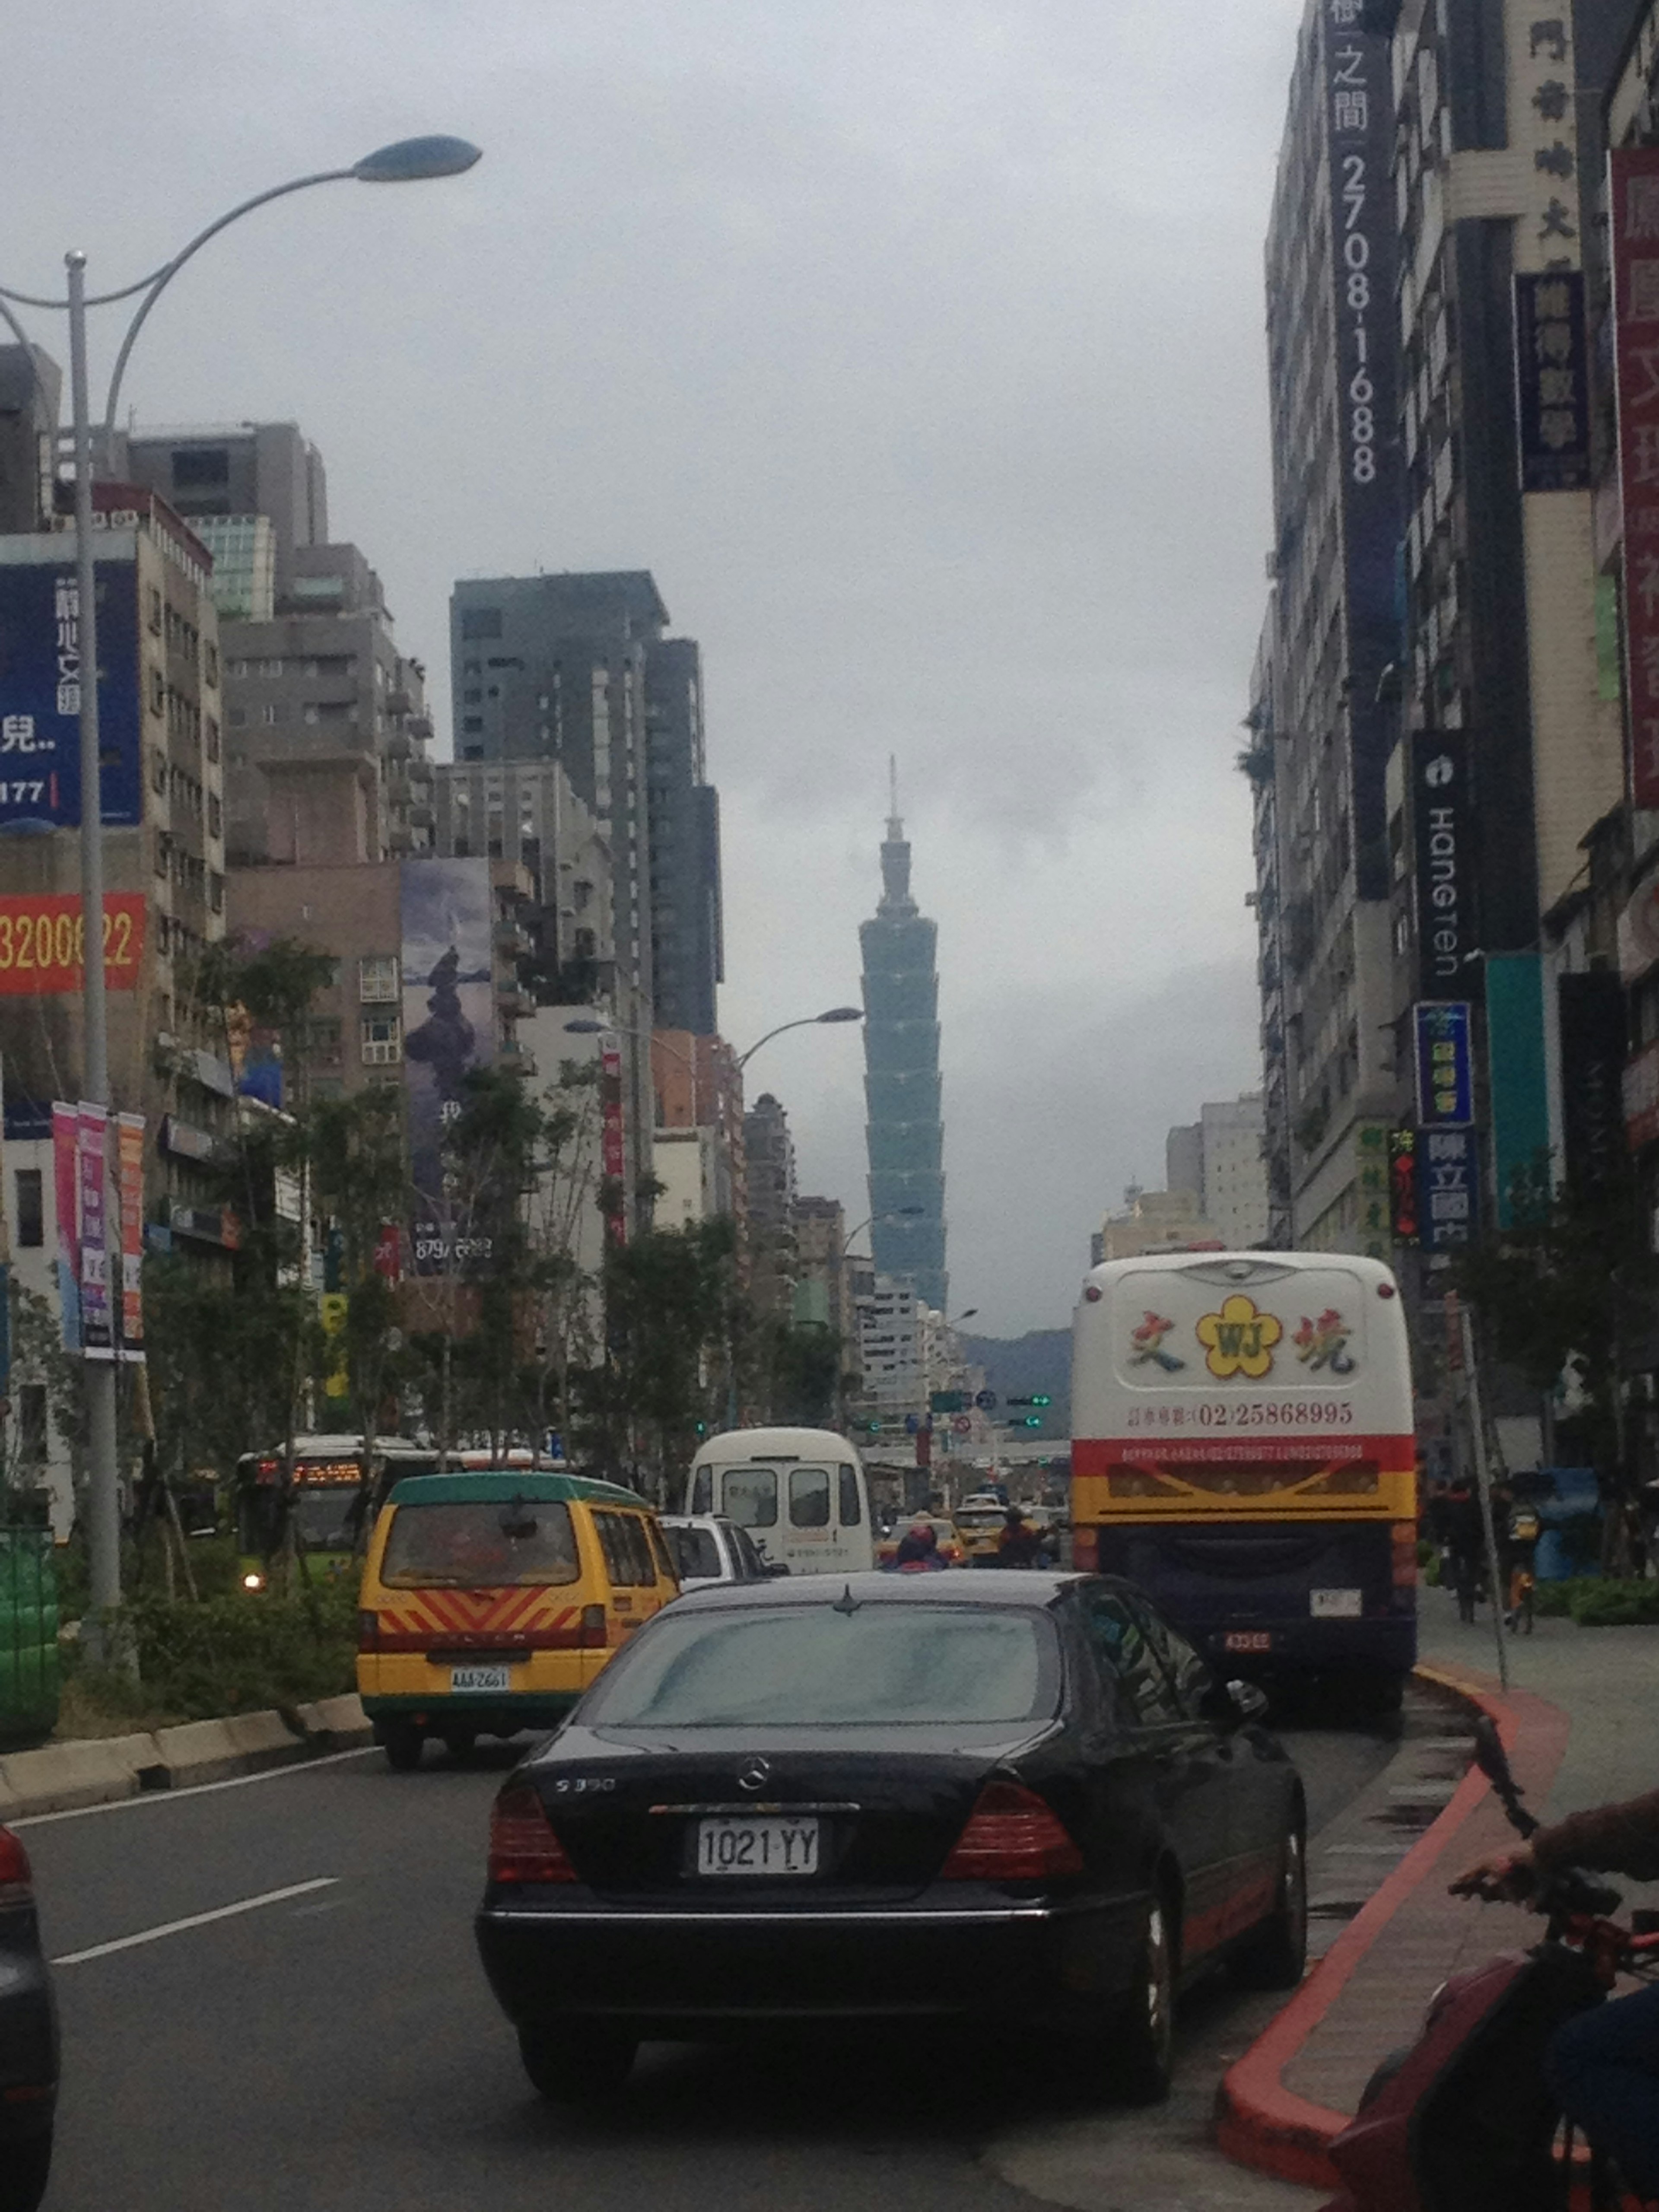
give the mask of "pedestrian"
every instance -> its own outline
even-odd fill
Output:
[[[1484,1523],[1479,1502],[1468,1481],[1461,1476],[1455,1479],[1445,1497],[1445,1556],[1444,1579],[1456,1594],[1461,1619],[1472,1623],[1480,1588],[1484,1544]]]
[[[1005,1515],[1005,1524],[998,1537],[997,1563],[1001,1568],[1026,1569],[1037,1565],[1043,1541],[1041,1533],[1026,1519],[1022,1507],[1012,1504]]]

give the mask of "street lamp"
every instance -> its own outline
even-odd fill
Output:
[[[803,1018],[781,1024],[766,1033],[737,1059],[737,1066],[740,1072],[760,1049],[774,1038],[791,1030],[811,1025],[843,1024],[864,1019],[864,1009],[858,1007],[840,1006],[813,1017]]]
[[[92,506],[93,459],[88,374],[87,309],[143,295],[117,353],[105,410],[100,454],[107,469],[121,378],[139,331],[166,285],[204,245],[236,220],[274,198],[321,183],[351,179],[367,183],[403,182],[460,173],[482,157],[479,149],[456,137],[417,137],[385,146],[349,167],[302,176],[246,200],[222,215],[156,270],[119,290],[88,297],[85,287],[86,254],[76,249],[66,254],[67,296],[60,301],[0,288],[0,314],[34,371],[34,353],[12,304],[68,313],[74,460],[75,524],[80,655],[81,890],[83,925],[83,1096],[90,1104],[109,1106],[108,1047],[102,921],[104,908],[98,652]],[[106,1617],[120,1603],[120,1539],[114,1361],[86,1360],[91,1646],[96,1657],[126,1659],[112,1649]]]

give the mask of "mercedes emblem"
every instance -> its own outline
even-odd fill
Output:
[[[738,1778],[739,1787],[748,1792],[754,1793],[763,1789],[769,1778],[772,1771],[769,1760],[758,1755],[750,1760],[740,1771]]]

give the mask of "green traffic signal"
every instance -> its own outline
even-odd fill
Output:
[[[1028,1429],[1039,1428],[1042,1425],[1041,1415],[1033,1414],[1025,1417],[1023,1425]]]
[[[1032,1396],[1030,1402],[1034,1407],[1045,1407],[1050,1406],[1052,1402],[1051,1395],[1046,1394],[1038,1394]]]

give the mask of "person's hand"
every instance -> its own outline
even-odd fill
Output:
[[[1538,1869],[1530,1846],[1522,1845],[1477,1862],[1449,1886],[1452,1894],[1482,1898],[1492,1901],[1521,1901],[1527,1898],[1536,1886]]]

